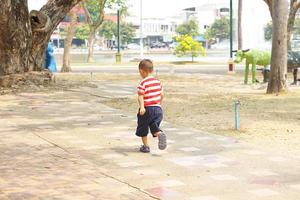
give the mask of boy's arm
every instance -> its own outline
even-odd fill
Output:
[[[162,90],[161,95],[161,104],[163,102],[164,96],[164,92]]]
[[[138,95],[139,110],[139,114],[142,115],[144,115],[146,111],[144,105],[144,95]]]

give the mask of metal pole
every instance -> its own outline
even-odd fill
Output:
[[[232,60],[233,56],[233,0],[230,0],[230,57]]]
[[[144,0],[140,0],[140,59],[143,59],[144,55],[142,54],[144,54],[143,49],[144,51],[143,42],[143,5],[142,1]]]
[[[235,116],[235,130],[239,130],[239,121],[238,114],[240,103],[240,101],[236,101],[234,102]]]
[[[234,73],[234,69],[233,54],[233,0],[230,0],[230,57],[228,63],[229,67],[228,68],[228,72],[230,73]]]
[[[121,45],[120,30],[120,9],[118,9],[117,12],[117,48],[116,59],[116,63],[119,64],[121,63],[121,52],[120,54],[121,49]]]
[[[118,54],[120,54],[120,44],[121,46],[120,41],[120,11],[118,8],[117,15],[117,34],[118,48]]]

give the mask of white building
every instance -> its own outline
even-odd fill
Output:
[[[180,23],[177,21],[182,19],[178,19],[169,17],[167,18],[157,18],[154,17],[150,18],[143,18],[142,37],[143,37],[146,44],[150,44],[150,43],[159,41],[162,42],[171,42],[174,35],[175,36],[176,34],[175,30],[177,25],[178,24]],[[136,29],[136,35],[135,39],[139,41],[140,35],[140,18],[136,16],[131,16],[126,18],[126,21],[133,24],[133,25]],[[183,21],[179,22],[182,23]]]
[[[251,0],[247,1],[243,1],[243,10],[242,23],[244,48],[264,48],[269,47],[264,40],[264,27],[271,19],[267,5],[261,0]],[[223,16],[229,16],[229,9],[230,5],[228,0],[201,0],[198,5],[196,5],[182,10],[185,12],[185,18],[187,21],[190,17],[194,17],[199,23],[200,34],[201,33],[205,32],[206,27],[211,25],[217,19]],[[237,12],[238,2],[237,0],[233,0],[233,4],[234,32],[234,38],[236,38],[237,30]]]

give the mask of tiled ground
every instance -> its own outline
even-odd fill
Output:
[[[99,103],[97,97],[82,94],[75,92],[58,92],[50,94],[20,94],[16,96],[0,96],[0,199],[142,199],[190,200],[300,200],[300,160],[299,155],[288,156],[283,153],[270,152],[259,147],[255,147],[230,138],[208,134],[197,130],[175,127],[168,123],[164,123],[163,127],[169,137],[169,148],[165,151],[157,150],[157,141],[151,139],[152,154],[143,154],[138,152],[139,140],[134,136],[135,116],[129,116],[121,111],[113,109]],[[128,87],[128,94],[134,92]],[[117,89],[113,94],[118,94]]]

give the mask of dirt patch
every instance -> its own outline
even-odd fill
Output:
[[[210,75],[186,75],[184,76],[160,76],[166,92],[166,97],[163,106],[165,113],[165,120],[179,126],[192,127],[216,134],[234,136],[240,140],[253,143],[276,150],[281,150],[285,152],[300,153],[300,87],[291,87],[289,93],[280,96],[268,95],[265,94],[267,84],[258,84],[253,86],[242,84],[243,79],[241,75],[226,75],[222,76]],[[102,101],[107,105],[133,113],[137,110],[136,96],[131,96],[127,98],[117,98]],[[234,130],[234,109],[233,102],[238,99],[241,103],[240,113],[240,131]],[[106,77],[109,81],[122,84],[125,80],[134,87],[137,81],[138,76],[119,76],[118,80]]]

